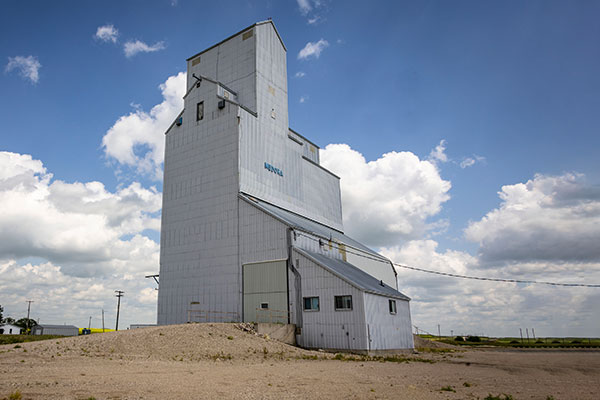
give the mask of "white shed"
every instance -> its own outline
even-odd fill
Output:
[[[15,325],[9,324],[0,324],[0,334],[5,335],[17,335],[21,333],[21,327]]]

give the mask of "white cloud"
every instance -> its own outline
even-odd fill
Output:
[[[132,57],[141,52],[155,52],[166,48],[165,44],[161,41],[151,45],[146,44],[146,43],[139,40],[133,41],[127,41],[124,45],[124,52],[127,58]]]
[[[312,10],[312,6],[311,5],[310,0],[297,0],[297,3],[301,13],[303,14],[301,15],[306,15]]]
[[[446,146],[446,142],[445,140],[441,140],[439,144],[430,152],[429,159],[435,162],[447,162],[448,158],[446,154],[445,155]]]
[[[322,19],[323,18],[319,15],[316,15],[312,17],[307,19],[307,23],[310,25],[315,25],[321,21]]]
[[[317,42],[308,42],[303,49],[299,52],[297,57],[298,59],[305,60],[311,57],[319,58],[320,54],[325,48],[329,46],[328,40],[321,39]]]
[[[546,260],[567,261],[600,260],[600,188],[586,185],[581,175],[565,174],[561,176],[538,175],[525,183],[503,186],[499,195],[502,202],[498,208],[487,213],[481,220],[470,223],[465,232],[466,238],[479,243],[482,260],[495,262],[509,260],[532,261]]]
[[[8,63],[5,68],[6,73],[16,70],[22,77],[29,80],[33,83],[37,83],[39,80],[39,70],[42,66],[36,57],[30,55],[26,57],[22,56],[8,57]]]
[[[105,42],[109,42],[116,43],[118,38],[119,32],[113,25],[105,25],[97,28],[96,33],[94,37],[98,40]]]
[[[162,164],[164,155],[165,131],[183,108],[183,96],[185,92],[186,73],[182,72],[168,78],[160,87],[163,97],[163,101],[148,112],[144,112],[140,107],[127,115],[121,116],[107,132],[103,138],[102,143],[106,156],[122,165],[135,168],[138,173],[150,174],[157,180],[162,179]]]
[[[352,236],[372,246],[388,246],[396,243],[400,240],[421,237],[428,229],[426,220],[441,211],[441,204],[449,199],[450,182],[442,179],[434,163],[426,160],[421,160],[411,152],[390,152],[373,161],[367,162],[363,155],[344,144],[329,144],[321,153],[321,163],[341,178],[342,199],[345,230]]]
[[[598,328],[598,319],[595,305],[600,301],[600,294],[596,289],[580,288],[568,288],[459,279],[433,275],[397,267],[400,291],[412,297],[411,312],[413,324],[427,331],[437,333],[437,324],[441,325],[442,334],[450,335],[450,329],[455,334],[483,334],[518,336],[519,328],[534,327],[538,336],[565,335],[591,336]],[[503,278],[510,277],[564,282],[575,281],[600,282],[600,264],[553,264],[542,269],[537,265],[515,263],[492,269],[482,268],[479,259],[465,252],[451,250],[437,251],[438,243],[431,240],[413,240],[402,245],[382,249],[382,253],[391,259],[407,265],[449,273]]]
[[[485,162],[485,157],[480,156],[476,155],[473,155],[473,157],[466,157],[461,161],[459,165],[463,169],[473,166],[475,163],[480,162]]]
[[[301,104],[306,102],[307,101],[309,97],[307,96],[301,96],[299,100],[299,104],[300,102]]]
[[[305,73],[301,71],[297,72],[294,76],[297,78],[301,78],[307,75],[305,74],[307,73]]]
[[[48,173],[39,160],[33,160],[31,156],[0,151],[0,201],[4,210],[0,215],[0,259],[35,257],[64,264],[64,268],[72,275],[83,276],[91,274],[109,274],[122,268],[139,269],[148,269],[148,260],[154,260],[159,247],[154,241],[139,235],[144,229],[158,230],[160,221],[154,214],[161,209],[161,195],[154,188],[144,189],[138,182],[112,193],[106,190],[101,182],[69,183],[52,179],[52,174]],[[129,259],[133,254],[140,254],[139,263]],[[127,234],[131,239],[123,239]]]
[[[159,244],[141,234],[146,230],[159,230],[160,223],[161,194],[153,188],[145,189],[138,182],[110,193],[101,182],[69,183],[54,179],[41,162],[28,155],[0,151],[0,202],[4,210],[0,214],[0,291],[6,316],[25,317],[25,299],[35,300],[32,316],[48,323],[73,323],[86,327],[89,315],[94,315],[93,325],[98,327],[102,308],[107,309],[107,321],[112,328],[114,319],[114,289],[126,291],[122,312],[123,323],[136,322],[155,322],[156,305],[149,302],[152,296],[147,289],[154,288],[155,283],[144,279],[144,274],[157,273],[159,266]]]

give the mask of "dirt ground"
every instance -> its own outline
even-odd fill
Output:
[[[514,350],[480,349],[466,351],[435,347],[415,355],[402,355],[394,361],[366,360],[359,357],[351,361],[334,359],[332,354],[300,349],[238,329],[232,324],[196,324],[149,328],[13,345],[0,346],[0,400],[20,391],[23,399],[199,399],[229,398],[244,399],[392,399],[483,399],[489,395],[510,395],[515,399],[600,399],[600,351],[552,350]]]

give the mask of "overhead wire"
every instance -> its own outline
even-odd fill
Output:
[[[333,247],[339,250],[365,258],[388,264],[389,263],[397,267],[405,269],[454,278],[474,280],[510,283],[535,284],[564,287],[577,287],[600,288],[600,284],[566,283],[544,281],[513,279],[495,278],[481,277],[458,274],[444,272],[425,269],[401,264],[375,257],[349,250],[344,244],[344,248],[339,247],[336,242],[331,239],[323,238],[329,241],[328,246]],[[294,231],[296,234],[317,242],[321,245],[323,239],[317,239],[313,237],[295,230]],[[355,250],[362,251],[357,249]]]

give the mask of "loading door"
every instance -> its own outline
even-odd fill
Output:
[[[269,261],[265,262],[247,264],[243,265],[243,280],[244,322],[251,322],[288,323],[287,296],[287,276],[286,261]]]

